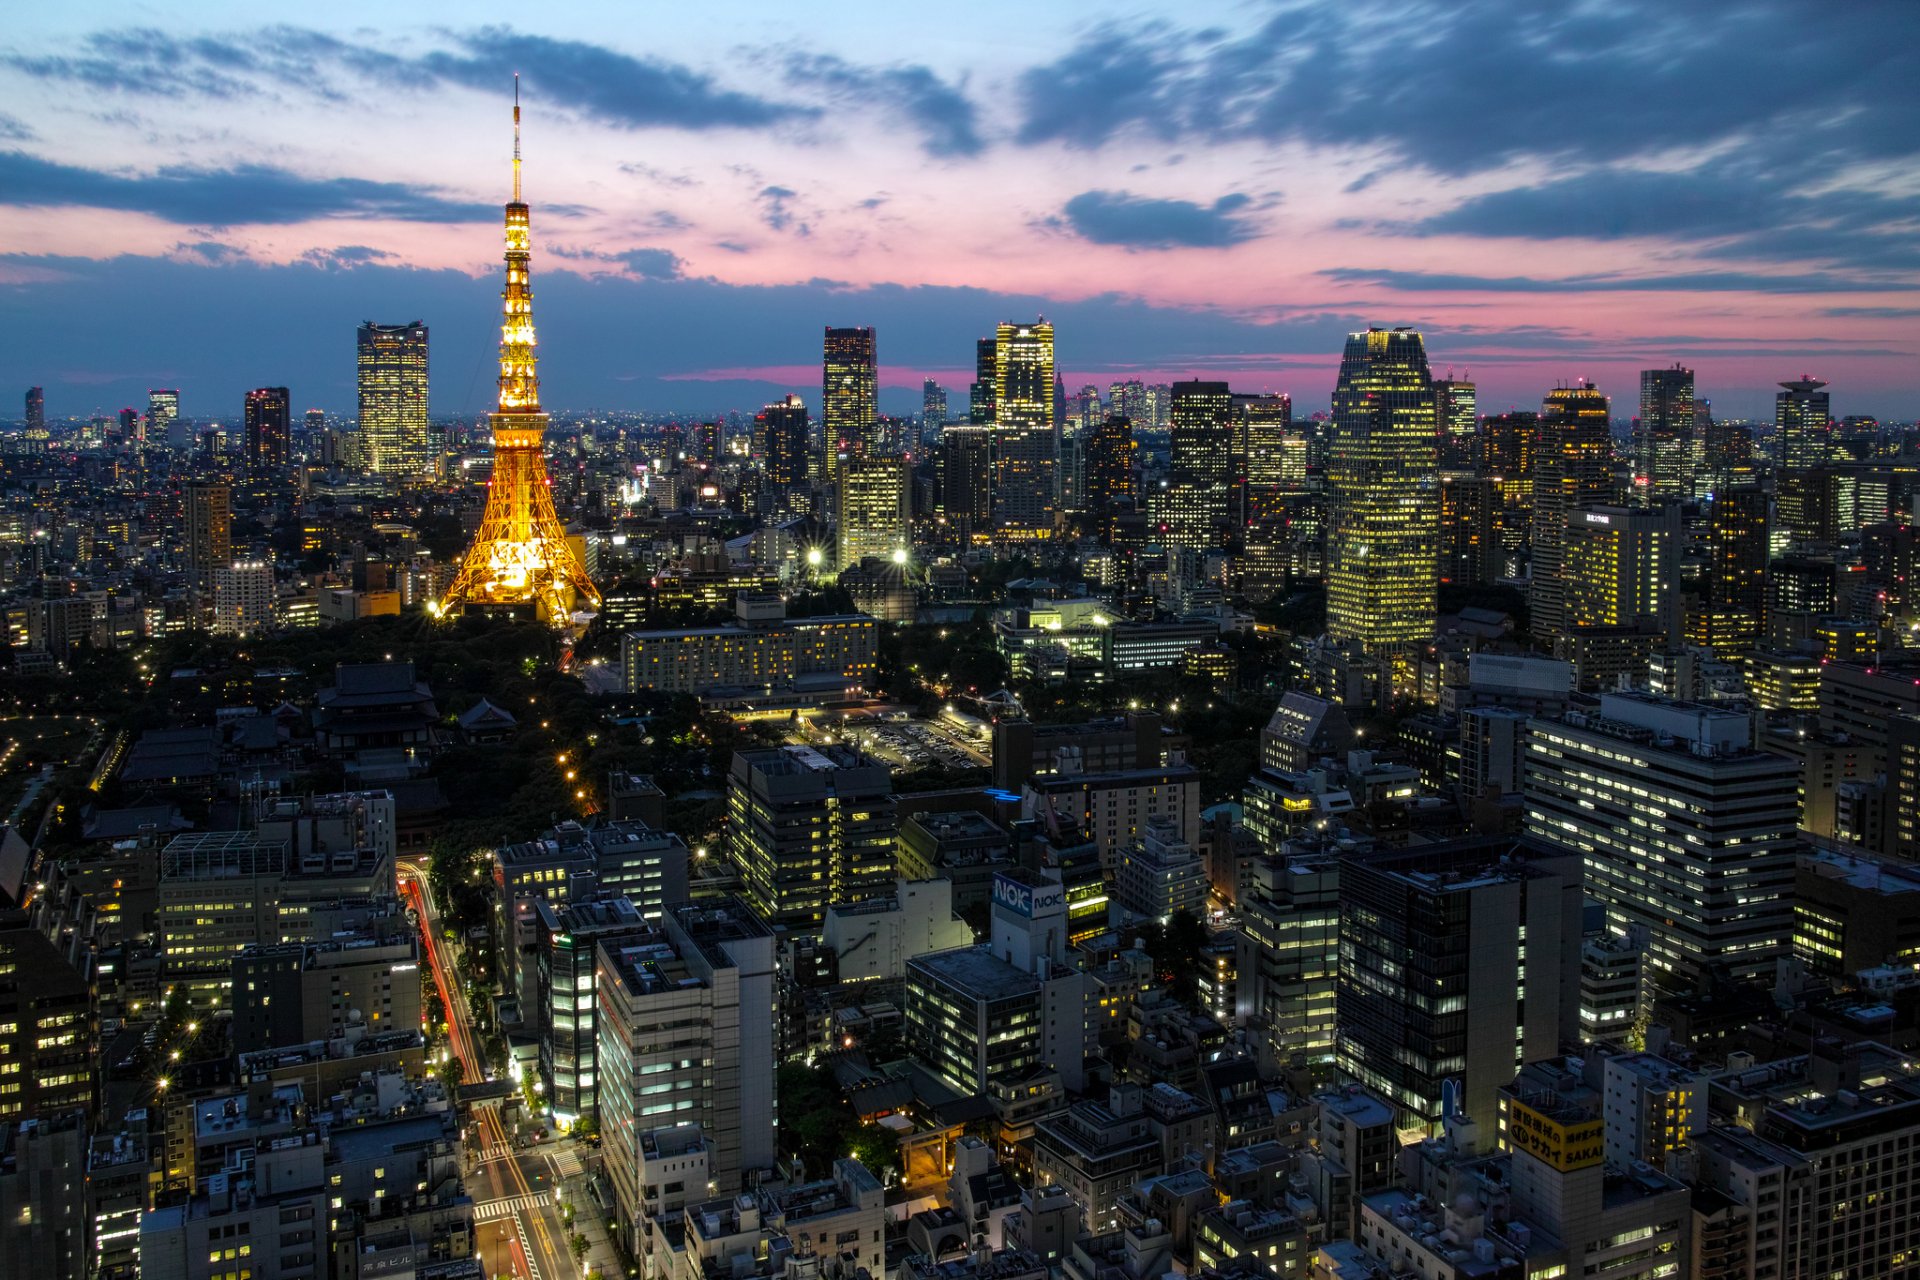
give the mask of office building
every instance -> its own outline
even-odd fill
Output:
[[[946,390],[934,379],[928,378],[923,381],[923,402],[921,427],[923,444],[934,439],[947,422],[948,412],[948,396]]]
[[[1510,553],[1526,545],[1531,535],[1534,458],[1539,439],[1539,414],[1517,411],[1485,417],[1481,424],[1481,472],[1495,484],[1501,498],[1495,525],[1502,549]]]
[[[1563,609],[1566,628],[1623,627],[1650,629],[1674,644],[1680,637],[1679,563],[1682,537],[1680,504],[1664,503],[1651,507],[1594,506],[1571,515],[1563,537]]]
[[[836,955],[839,982],[897,981],[904,978],[909,957],[973,944],[972,927],[955,915],[955,885],[951,879],[938,877],[920,880],[898,879],[890,893],[875,897],[828,904],[822,936],[823,945]],[[918,815],[925,819],[966,817],[985,822],[978,814],[964,811],[960,814]],[[913,824],[911,819],[902,834]]]
[[[1402,1126],[1437,1131],[1449,1098],[1467,1116],[1490,1127],[1498,1115],[1498,1093],[1525,1061],[1551,1056],[1577,1035],[1581,873],[1578,857],[1552,844],[1491,837],[1347,856],[1340,864],[1340,961],[1337,990],[1339,1072],[1376,1092],[1399,1110]]]
[[[939,442],[941,513],[948,543],[963,546],[989,541],[993,527],[993,432],[990,427],[970,423],[947,426]]]
[[[1605,907],[1608,929],[1623,935],[1636,926],[1648,931],[1648,968],[1655,983],[1687,990],[1713,976],[1771,981],[1776,960],[1788,952],[1793,922],[1791,894],[1797,848],[1799,768],[1792,759],[1753,749],[1750,713],[1640,694],[1607,693],[1597,713],[1573,712],[1532,724],[1525,774],[1526,830],[1531,837],[1585,853],[1588,895]]]
[[[358,379],[358,428],[369,468],[385,476],[415,478],[429,470],[432,462],[428,432],[428,327],[418,320],[402,325],[381,325],[368,320],[357,329]]]
[[[1631,937],[1601,931],[1588,935],[1582,943],[1580,975],[1580,1037],[1583,1044],[1600,1042],[1621,1043],[1641,1034],[1642,1018],[1650,1006],[1644,963],[1644,931]]]
[[[800,932],[819,932],[828,906],[886,894],[894,885],[895,806],[888,767],[847,747],[785,747],[736,752],[728,784],[728,853],[743,876],[748,901],[770,922]]]
[[[1256,519],[1269,519],[1279,513],[1279,496],[1293,491],[1304,474],[1303,440],[1293,434],[1291,397],[1284,393],[1233,396],[1236,414],[1234,447],[1235,490],[1231,505],[1232,520],[1241,527]]]
[[[1205,917],[1210,885],[1207,863],[1202,855],[1180,835],[1177,822],[1172,815],[1162,815],[1148,821],[1140,837],[1115,853],[1114,899],[1132,918],[1163,923],[1183,912],[1198,920]]]
[[[96,1102],[98,1025],[92,976],[76,970],[62,950],[34,927],[25,911],[0,912],[0,1132],[12,1132],[24,1121],[36,1118],[48,1119],[69,1111],[91,1112]]]
[[[1263,1066],[1274,1072],[1305,1071],[1323,1078],[1331,1074],[1336,1036],[1336,978],[1339,962],[1339,858],[1333,854],[1300,853],[1266,857],[1254,861],[1237,905],[1241,922],[1237,937],[1238,1016],[1256,1040]]]
[[[24,398],[24,426],[29,438],[43,438],[46,432],[44,391],[42,387],[36,386],[27,389]]]
[[[188,480],[183,486],[185,529],[183,544],[186,571],[190,582],[196,589],[211,592],[215,569],[232,564],[231,524],[231,489],[224,480]]]
[[[1173,819],[1180,839],[1192,843],[1199,839],[1199,773],[1184,762],[1161,766],[1100,773],[1057,773],[1027,778],[1021,792],[1021,816],[1086,832],[1098,847],[1104,868],[1113,871],[1118,850],[1140,839],[1147,823],[1159,816]]]
[[[291,444],[290,395],[286,387],[268,387],[248,391],[244,405],[244,460],[247,471],[254,476],[278,476],[284,473],[289,463]]]
[[[1356,641],[1368,651],[1404,649],[1428,638],[1433,631],[1437,592],[1439,512],[1435,482],[1438,461],[1432,387],[1422,336],[1409,328],[1349,334],[1333,395],[1334,438],[1328,466],[1329,516],[1327,567],[1327,628],[1335,641]]]
[[[1091,428],[1085,439],[1086,509],[1095,514],[1106,513],[1118,499],[1133,499],[1135,492],[1135,443],[1130,419],[1114,414],[1109,414]]]
[[[1225,382],[1186,381],[1173,384],[1170,474],[1168,489],[1157,495],[1159,509],[1155,514],[1157,540],[1168,546],[1201,549],[1221,544],[1238,478],[1235,456],[1235,437],[1245,432],[1237,427],[1238,416],[1233,395]]]
[[[1677,363],[1670,368],[1641,371],[1640,396],[1634,455],[1634,485],[1636,498],[1654,502],[1690,499],[1694,493],[1694,471],[1702,452],[1695,428],[1694,372]]]
[[[1440,502],[1439,581],[1455,585],[1470,586],[1490,584],[1505,575],[1505,552],[1498,535],[1501,497],[1495,480],[1462,473],[1450,473],[1440,476]]]
[[[563,904],[539,897],[531,903],[538,923],[539,945],[534,1009],[523,1011],[522,1027],[537,1027],[540,1038],[540,1074],[546,1098],[557,1119],[566,1124],[597,1110],[597,1071],[598,1005],[595,997],[597,956],[603,943],[617,950],[635,942],[657,940],[661,932],[628,897],[611,894]]]
[[[838,615],[789,620],[784,617],[784,603],[778,597],[764,598],[742,593],[735,600],[740,622],[726,626],[629,632],[623,639],[623,683],[628,692],[644,689],[702,694],[723,690],[767,694],[818,689],[843,697],[846,689],[859,685],[873,672],[877,647],[877,623],[866,614]]]
[[[48,1113],[0,1126],[0,1221],[6,1222],[3,1269],[7,1275],[42,1280],[77,1280],[95,1274],[88,1205],[88,1181],[85,1173],[88,1144],[84,1116]]]
[[[232,1038],[236,1054],[336,1039],[355,1032],[377,1036],[389,1032],[417,1033],[421,1026],[421,985],[416,941],[408,932],[391,935],[351,934],[322,941],[257,943],[233,956],[233,1005]]]
[[[1611,501],[1611,460],[1610,409],[1608,399],[1587,382],[1549,392],[1539,419],[1532,490],[1530,628],[1536,639],[1551,640],[1569,627],[1566,609],[1564,567],[1566,531],[1571,521],[1583,511]]]
[[[837,566],[842,570],[857,568],[867,558],[903,564],[911,546],[908,528],[909,468],[904,456],[871,452],[843,457],[838,465],[836,497],[838,551]]]
[[[1016,543],[1052,537],[1057,519],[1058,428],[1054,420],[1054,325],[1041,319],[1031,323],[1002,323],[997,329],[994,358],[994,522],[997,541]]]
[[[163,446],[173,443],[174,428],[179,419],[180,400],[178,389],[150,389],[148,397],[147,429],[147,443]]]
[[[1686,597],[1684,626],[1688,643],[1728,658],[1760,646],[1766,610],[1769,554],[1769,497],[1758,485],[1746,485],[1718,490],[1712,499],[1705,539],[1707,562],[1698,587]]]
[[[997,392],[997,361],[998,347],[997,338],[988,337],[976,340],[976,364],[975,379],[969,388],[969,423],[978,426],[992,426],[996,420]]]
[[[607,939],[597,946],[597,1086],[606,1171],[621,1218],[630,1226],[640,1217],[642,1138],[658,1129],[696,1123],[710,1147],[709,1179],[729,1195],[741,1188],[745,1173],[770,1168],[775,1158],[776,944],[768,925],[740,899],[727,897],[674,905],[662,915],[660,934],[649,940]]]
[[[275,578],[272,564],[264,561],[241,561],[225,565],[216,565],[212,571],[213,634],[232,637],[244,637],[268,630],[274,625]]]
[[[1440,466],[1447,469],[1473,470],[1479,463],[1477,397],[1477,388],[1474,382],[1450,377],[1433,381],[1436,429],[1439,433]]]
[[[1780,382],[1781,391],[1775,397],[1775,440],[1779,465],[1790,472],[1825,466],[1831,459],[1832,422],[1827,382],[1804,375],[1800,379]]]
[[[1878,858],[1862,852],[1810,849],[1799,856],[1793,891],[1793,953],[1811,972],[1836,985],[1853,983],[1862,972],[1887,966],[1908,971],[1920,964],[1920,868],[1907,861]]]
[[[823,476],[831,492],[837,494],[842,459],[864,457],[876,447],[877,407],[877,346],[875,330],[870,327],[828,328],[823,339],[822,421],[823,425]]]

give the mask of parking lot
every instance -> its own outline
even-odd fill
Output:
[[[959,770],[989,766],[991,759],[988,749],[967,739],[960,731],[937,721],[890,718],[874,712],[851,715],[835,727],[825,720],[813,723],[814,730],[829,732],[838,740],[853,740],[859,747],[896,767],[908,771],[927,769]]]

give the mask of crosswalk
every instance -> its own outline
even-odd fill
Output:
[[[513,1158],[514,1152],[507,1143],[491,1143],[476,1149],[472,1159],[473,1164],[484,1164]]]
[[[584,1169],[578,1153],[569,1148],[563,1148],[552,1153],[550,1157],[557,1176],[561,1179],[570,1179],[578,1176]]]
[[[544,1191],[500,1198],[476,1203],[474,1210],[474,1219],[477,1223],[491,1221],[515,1215],[523,1211],[535,1209],[551,1203],[553,1198],[551,1192]]]

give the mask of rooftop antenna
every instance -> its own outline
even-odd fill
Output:
[[[513,113],[514,127],[513,162],[513,203],[521,203],[521,158],[520,135],[521,112],[519,98],[519,76],[517,71],[514,75],[514,109]]]

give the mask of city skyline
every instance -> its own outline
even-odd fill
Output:
[[[249,387],[289,385],[296,408],[350,409],[349,326],[421,318],[436,330],[434,416],[484,414],[492,273],[491,115],[510,70],[523,71],[541,135],[529,196],[551,211],[543,280],[555,349],[547,398],[558,407],[743,413],[815,383],[819,325],[883,329],[882,410],[910,412],[924,376],[964,393],[970,344],[1010,315],[1055,322],[1066,382],[1225,380],[1238,392],[1288,391],[1304,415],[1327,405],[1343,335],[1373,325],[1421,327],[1435,368],[1473,376],[1483,412],[1536,407],[1547,388],[1584,377],[1631,399],[1639,370],[1685,362],[1720,416],[1768,417],[1775,383],[1807,372],[1834,384],[1835,412],[1907,417],[1916,394],[1916,256],[1895,231],[1916,209],[1898,181],[1920,96],[1897,72],[1903,12],[1819,12],[1780,2],[1704,19],[1624,3],[1535,25],[1506,22],[1499,4],[1416,12],[1423,72],[1370,16],[1334,5],[1134,10],[1098,25],[993,7],[929,42],[920,15],[754,23],[636,30],[591,7],[545,16],[539,32],[486,24],[507,11],[462,11],[467,28],[398,28],[374,43],[350,6],[311,28],[251,28],[237,7],[200,5],[152,31],[133,8],[27,16],[0,55],[4,313],[20,333],[0,376],[46,389],[54,418],[111,412],[155,387],[181,387],[189,416],[230,418]],[[1400,86],[1378,103],[1338,88],[1343,79]],[[989,34],[1018,16],[1025,55]],[[1530,85],[1553,93],[1539,110],[1510,109]],[[986,203],[959,198],[983,182],[1014,196]],[[129,297],[166,299],[163,326]]]

